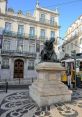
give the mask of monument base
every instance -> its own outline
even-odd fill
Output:
[[[32,84],[33,85],[29,87],[29,91],[30,95],[35,102],[40,106],[50,105],[53,104],[63,102],[67,102],[71,101],[71,93],[72,93],[69,89],[68,91],[68,87],[64,84],[61,81],[61,73],[64,69],[65,70],[60,64],[60,63],[45,62],[43,63],[38,64],[37,68],[36,69],[38,73],[37,76],[37,80]]]

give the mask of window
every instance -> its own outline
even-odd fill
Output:
[[[67,46],[68,48],[68,52],[69,50],[69,44]]]
[[[78,30],[76,28],[75,33],[75,37],[78,33]]]
[[[9,69],[9,58],[2,58],[2,63],[1,68],[4,69]]]
[[[24,30],[24,26],[22,25],[18,25],[18,34],[23,34]]]
[[[30,36],[35,36],[35,27],[30,27]]]
[[[23,51],[23,41],[22,40],[18,40],[17,43],[17,50],[21,52]]]
[[[8,40],[4,40],[3,43],[3,49],[6,50],[10,50],[10,41]]]
[[[45,45],[40,45],[40,52],[41,52],[44,46]]]
[[[40,40],[36,40],[36,52],[40,52]]]
[[[0,35],[4,34],[3,33],[3,28],[0,28]]]
[[[45,37],[45,30],[43,29],[41,29],[41,35],[40,33],[41,37]]]
[[[45,20],[45,14],[41,14],[40,19],[40,20],[43,24]]]
[[[35,54],[35,44],[30,44],[29,47],[29,52],[33,52],[32,53],[34,52]]]
[[[72,36],[75,36],[75,32],[76,31],[72,32]]]
[[[78,41],[75,41],[75,44],[78,44]]]
[[[30,60],[28,63],[28,70],[34,70],[34,61]]]
[[[6,32],[10,32],[11,30],[11,23],[7,22],[5,24],[5,30]]]
[[[50,24],[53,25],[54,25],[54,17],[51,17],[50,20]]]
[[[55,32],[53,31],[51,31],[51,38],[55,37]]]
[[[80,31],[82,31],[82,25],[80,28]]]
[[[80,44],[82,44],[82,37],[80,40]]]
[[[73,49],[73,43],[71,43],[71,48],[69,49]]]
[[[3,35],[0,35],[0,49],[2,49],[2,47]]]
[[[45,19],[45,14],[41,14],[41,18],[44,19]]]

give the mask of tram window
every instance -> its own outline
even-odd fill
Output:
[[[72,62],[68,62],[67,64],[67,68],[73,70],[74,68],[74,63]]]
[[[82,71],[82,62],[80,62],[80,71]]]

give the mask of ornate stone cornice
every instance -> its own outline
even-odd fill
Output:
[[[45,8],[39,7],[37,7],[38,10],[43,12],[52,14],[53,15],[59,16],[59,13],[55,11],[50,10]]]
[[[0,2],[3,2],[8,0],[0,0]]]
[[[61,27],[57,26],[51,26],[47,24],[43,24],[38,21],[30,19],[22,18],[24,17],[13,16],[5,14],[0,14],[0,16],[3,16],[4,18],[8,18],[9,20],[14,19],[12,20],[16,20],[20,22],[23,21],[21,22],[28,23],[26,22],[36,24],[40,26],[45,26],[47,28],[48,27],[53,29],[57,29]]]

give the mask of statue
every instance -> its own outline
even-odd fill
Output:
[[[41,61],[50,62],[57,62],[58,60],[57,61],[57,56],[54,50],[53,44],[55,40],[55,38],[51,38],[50,40],[46,40],[44,44],[44,47],[41,52]]]

